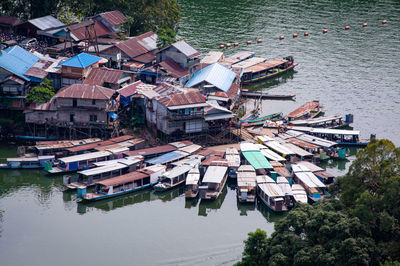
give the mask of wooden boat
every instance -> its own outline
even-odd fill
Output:
[[[283,95],[271,94],[267,92],[257,91],[255,91],[251,92],[246,90],[242,90],[242,96],[254,98],[271,99],[275,99],[284,100],[282,99],[288,100],[292,100],[294,99],[296,95]]]
[[[288,115],[288,120],[291,121],[299,119],[304,119],[313,118],[319,115],[322,111],[322,107],[319,102],[320,101],[312,101],[304,104],[290,113]]]
[[[256,196],[256,172],[254,168],[250,165],[241,165],[237,171],[237,196],[239,201],[242,202],[255,202]]]
[[[289,71],[293,69],[296,65],[292,56],[288,56],[282,60],[274,59],[254,65],[244,69],[242,79],[241,77],[242,84],[248,84],[260,81],[278,76]]]
[[[263,126],[266,121],[275,119],[280,117],[281,115],[281,113],[275,113],[273,114],[272,114],[260,117],[250,120],[247,121],[241,124],[246,127],[255,126]]]
[[[303,186],[307,193],[308,198],[310,202],[315,202],[321,199],[325,196],[326,192],[325,191],[326,185],[321,182],[308,168],[303,165],[294,164],[293,166],[292,164],[292,169],[294,173],[294,178],[295,182]]]
[[[128,151],[128,148],[117,148],[119,149],[102,151],[88,153],[60,158],[56,167],[47,169],[48,174],[57,174],[82,170],[88,169],[94,167],[96,162],[105,161],[114,159],[118,158],[122,158],[122,153]]]
[[[203,178],[202,184],[203,185],[199,186],[199,190],[200,198],[206,200],[213,200],[217,199],[225,185],[227,180],[227,173],[228,167],[226,166],[216,166],[212,165],[208,167],[206,172]]]
[[[85,186],[87,187],[95,185],[96,182],[110,178],[122,175],[140,169],[143,161],[143,157],[139,156],[140,157],[130,157],[102,162],[94,163],[97,167],[81,171],[78,172],[78,176],[76,181],[73,181],[71,175],[65,175],[63,178],[63,185],[68,189],[75,189],[79,187]]]
[[[100,181],[96,182],[94,192],[87,193],[87,186],[78,187],[77,193],[79,198],[85,201],[94,201],[108,198],[118,196],[129,193],[152,186],[159,182],[159,178],[165,171],[165,166],[161,165],[153,165],[155,166],[148,167],[123,175]]]
[[[225,159],[227,160],[228,164],[228,173],[229,177],[234,178],[236,178],[237,175],[236,172],[237,171],[239,167],[241,162],[240,158],[240,154],[237,149],[233,148],[227,148],[225,154]]]
[[[298,202],[306,204],[308,203],[308,199],[307,194],[305,190],[301,185],[297,184],[293,184],[291,188],[292,189],[293,197],[296,202]]]
[[[9,169],[23,169],[46,168],[50,167],[55,164],[54,163],[55,155],[50,155],[52,156],[41,156],[25,157],[11,158],[7,158],[7,163],[5,164],[0,164],[0,168]]]
[[[254,112],[256,113],[249,113],[245,115],[241,118],[240,123],[244,123],[250,120],[251,120],[255,119],[258,115],[258,112]]]
[[[257,176],[257,194],[264,204],[266,204],[272,211],[279,212],[288,211],[288,207],[285,204],[285,194],[275,181],[270,177],[266,175],[261,176]]]
[[[188,198],[194,198],[198,195],[199,191],[200,172],[198,167],[196,166],[190,170],[186,178],[185,187],[185,197]]]
[[[276,178],[276,182],[281,189],[285,195],[284,199],[285,201],[285,205],[289,207],[293,207],[294,204],[293,193],[292,189],[288,181],[285,177],[281,176],[277,176]]]

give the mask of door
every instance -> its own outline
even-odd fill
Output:
[[[73,99],[73,107],[77,107],[77,99]]]
[[[70,122],[74,122],[74,114],[70,114]]]

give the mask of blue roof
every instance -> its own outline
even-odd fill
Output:
[[[160,156],[146,161],[146,163],[154,165],[159,164],[163,164],[172,161],[181,157],[183,157],[182,153],[174,152],[175,151],[164,154]]]
[[[14,46],[6,49],[1,52],[0,57],[0,67],[24,79],[29,81],[31,77],[24,76],[24,73],[36,63],[40,58],[18,46]]]
[[[103,58],[84,53],[81,53],[77,55],[72,57],[65,61],[60,64],[61,65],[79,68],[85,68],[97,62]]]
[[[208,66],[196,72],[186,85],[186,87],[193,87],[202,82],[205,81],[210,84],[225,92],[227,92],[231,86],[236,76],[236,73],[221,65],[217,63]]]

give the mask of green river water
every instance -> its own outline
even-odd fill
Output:
[[[400,76],[400,1],[249,1],[230,1],[180,0],[182,14],[179,35],[202,52],[218,48],[219,44],[239,42],[239,47],[226,50],[228,54],[243,50],[251,50],[264,57],[277,59],[292,54],[298,64],[296,71],[274,80],[255,85],[254,88],[266,90],[278,94],[296,94],[296,101],[263,101],[262,108],[264,113],[282,112],[286,114],[306,101],[317,99],[324,105],[327,114],[342,114],[353,113],[355,117],[354,127],[361,131],[363,139],[374,133],[380,138],[389,138],[400,146],[400,90],[399,86]],[[269,234],[273,232],[273,222],[283,217],[271,212],[262,205],[245,205],[237,203],[234,183],[229,182],[219,200],[212,202],[185,201],[182,187],[160,195],[147,190],[122,197],[90,204],[77,204],[75,193],[61,193],[62,177],[49,177],[41,170],[1,170],[0,175],[0,251],[1,265],[212,265],[231,264],[240,259],[244,240],[249,232],[261,227]],[[322,166],[335,175],[343,175],[351,162],[331,162]],[[0,144],[0,159],[16,155],[16,146]],[[247,47],[244,42],[252,39],[253,44]],[[264,39],[261,44],[254,44],[258,38]],[[347,24],[352,28],[348,32],[343,29]],[[309,31],[309,37],[303,37],[303,31]],[[386,25],[382,25],[381,19],[389,20]],[[299,37],[294,39],[290,36],[298,32]],[[324,28],[328,29],[328,34],[321,34]],[[279,35],[284,35],[286,39],[279,41]],[[362,28],[362,23],[368,23],[368,27]],[[254,103],[248,102],[249,109]]]

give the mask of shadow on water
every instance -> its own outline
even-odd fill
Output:
[[[239,211],[241,216],[245,216],[249,215],[246,213],[249,211],[254,211],[256,208],[256,204],[254,203],[243,203],[239,202],[239,201],[236,196],[237,204],[237,208]]]
[[[296,72],[297,71],[293,70],[286,73],[284,73],[280,76],[251,84],[247,85],[244,86],[244,88],[249,90],[250,91],[260,91],[258,90],[266,91],[274,88],[289,81],[294,79],[294,76]]]
[[[256,207],[259,212],[265,217],[268,222],[275,222],[280,220],[286,216],[287,214],[287,212],[277,213],[273,211],[267,206],[259,199],[257,197],[256,203]]]
[[[199,201],[200,201],[198,196],[194,198],[186,198],[185,201],[185,208],[189,209],[193,207],[196,207]]]
[[[210,211],[211,213],[211,210],[216,210],[220,209],[224,201],[227,194],[228,189],[227,187],[229,186],[225,186],[222,191],[218,198],[215,200],[201,200],[199,206],[198,216],[207,216]]]

